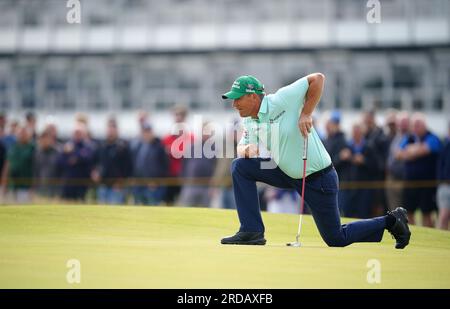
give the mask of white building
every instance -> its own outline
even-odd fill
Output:
[[[135,110],[143,108],[158,116],[157,120],[168,119],[168,108],[176,103],[183,103],[202,113],[228,115],[229,107],[221,102],[220,96],[238,75],[251,74],[261,79],[269,92],[309,72],[320,71],[326,74],[326,89],[320,105],[322,111],[340,107],[346,116],[370,106],[424,111],[433,118],[432,127],[442,135],[445,131],[446,118],[450,113],[450,2],[446,0],[381,0],[380,23],[368,23],[366,0],[275,0],[221,0],[217,1],[195,0],[81,0],[81,24],[69,24],[65,18],[69,9],[65,0],[0,0],[0,108],[14,116],[29,110],[37,110],[41,122],[49,114],[54,115],[63,132],[69,130],[68,121],[75,111],[85,111],[101,120],[113,113],[119,115],[129,134],[138,128],[133,126]],[[168,121],[156,121],[155,127],[161,131]],[[101,121],[95,121],[99,136],[103,128]]]

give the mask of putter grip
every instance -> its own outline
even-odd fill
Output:
[[[303,156],[303,160],[306,160],[307,158],[307,154],[308,142],[308,138],[304,138],[304,143]]]

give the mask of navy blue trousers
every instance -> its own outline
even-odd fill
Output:
[[[337,247],[343,247],[356,242],[381,242],[386,224],[386,217],[378,217],[370,219],[356,221],[341,225],[337,194],[339,189],[337,172],[333,169],[311,180],[307,176],[305,187],[305,203],[311,210],[314,220],[323,239],[328,246]],[[271,169],[262,169],[260,163],[269,159],[254,158],[250,159],[238,158],[233,161],[231,168],[234,192],[240,224],[240,231],[251,232],[264,232],[265,228],[262,220],[256,186],[257,181],[281,188],[294,188],[301,195],[302,179],[295,179],[288,176],[278,167]]]

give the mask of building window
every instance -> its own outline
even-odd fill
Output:
[[[31,109],[35,108],[36,104],[36,89],[37,67],[34,65],[19,65],[17,69],[17,87],[19,98],[20,103],[20,107],[27,109]]]
[[[118,102],[118,108],[129,109],[133,107],[132,91],[133,79],[133,69],[131,65],[123,64],[119,64],[114,67],[113,76],[113,89],[115,93],[115,97]]]
[[[406,65],[393,65],[393,72],[394,88],[407,88],[412,89],[420,86],[419,76],[421,76],[421,73],[418,68],[416,68]]]

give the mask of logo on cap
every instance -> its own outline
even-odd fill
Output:
[[[254,85],[252,84],[248,84],[246,88],[246,92],[254,93],[255,92],[254,87]]]

